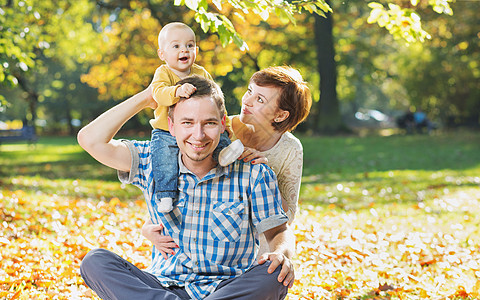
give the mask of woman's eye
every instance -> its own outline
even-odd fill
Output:
[[[257,102],[262,103],[264,103],[264,100],[263,99],[259,97],[257,100]]]

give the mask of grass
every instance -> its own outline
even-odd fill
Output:
[[[460,132],[432,136],[422,135],[379,137],[301,137],[304,148],[304,174],[299,203],[300,211],[295,222],[295,232],[297,237],[296,276],[298,280],[289,295],[289,299],[474,299],[480,295],[480,133]],[[0,297],[26,299],[71,298],[86,299],[95,298],[78,275],[78,266],[83,256],[91,247],[105,247],[133,260],[139,267],[148,264],[149,245],[138,235],[145,209],[140,191],[132,186],[119,184],[114,171],[99,164],[81,149],[73,137],[50,138],[42,137],[36,145],[20,144],[5,144],[0,146],[0,219],[4,220],[0,240],[3,249],[0,255]],[[61,263],[51,265],[47,272],[44,266],[59,259]],[[65,240],[66,230],[71,238]]]
[[[459,189],[479,186],[478,177],[480,169],[480,133],[464,132],[433,136],[419,135],[380,137],[375,136],[363,137],[337,137],[303,138],[304,152],[304,174],[301,197],[302,202],[315,205],[327,205],[336,203],[345,209],[363,207],[376,203],[409,203],[426,199],[439,190],[446,189],[458,190]]]

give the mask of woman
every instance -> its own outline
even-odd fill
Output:
[[[308,116],[312,102],[310,92],[300,73],[291,67],[271,67],[257,72],[251,77],[248,89],[242,99],[242,109],[240,115],[230,116],[234,137],[240,139],[247,149],[240,158],[246,161],[262,156],[267,159],[267,163],[276,174],[282,199],[283,207],[289,218],[289,225],[293,222],[297,208],[302,173],[303,159],[303,149],[299,140],[290,132]],[[167,257],[166,253],[171,253],[175,245],[172,238],[158,234],[164,227],[160,224],[153,224],[148,220],[142,228],[142,234],[146,237]],[[260,246],[259,255],[269,251],[263,234],[260,239]]]

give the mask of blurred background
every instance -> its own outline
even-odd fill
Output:
[[[146,87],[161,62],[156,54],[158,33],[162,26],[173,21],[183,21],[197,32],[199,51],[197,63],[205,67],[221,86],[225,94],[229,114],[239,114],[241,97],[245,91],[250,77],[256,70],[275,65],[290,65],[300,70],[312,90],[314,102],[311,115],[296,131],[314,135],[354,133],[366,131],[384,134],[426,132],[463,127],[478,129],[480,125],[480,10],[480,2],[459,0],[450,4],[454,15],[438,14],[424,1],[416,1],[415,11],[421,16],[423,29],[432,37],[421,42],[398,38],[376,24],[368,24],[371,9],[365,1],[335,1],[330,3],[334,13],[327,18],[306,12],[295,16],[297,25],[286,23],[272,14],[266,23],[259,15],[249,14],[239,17],[231,7],[224,5],[221,12],[230,18],[238,33],[248,45],[249,51],[243,51],[236,45],[230,44],[224,48],[217,34],[204,32],[195,19],[195,14],[185,6],[175,6],[173,1],[149,0],[111,0],[107,1],[75,0],[42,1],[38,0],[2,0],[0,10],[0,129],[19,129],[25,124],[34,125],[38,135],[74,135],[81,127],[109,108]],[[152,112],[144,111],[127,123],[125,130],[149,134]],[[392,0],[388,2],[410,6],[410,1]]]

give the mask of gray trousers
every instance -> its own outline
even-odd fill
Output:
[[[80,267],[81,275],[85,282],[100,298],[105,299],[147,300],[152,299],[176,300],[191,299],[183,287],[163,287],[154,275],[141,270],[126,260],[114,253],[104,249],[94,249],[85,256]],[[250,300],[254,299],[263,300],[280,300],[286,297],[288,289],[276,280],[282,268],[278,267],[273,274],[267,274],[268,262],[262,265],[255,265],[246,272],[238,277],[222,281],[215,291],[204,299],[210,300],[231,299]]]

